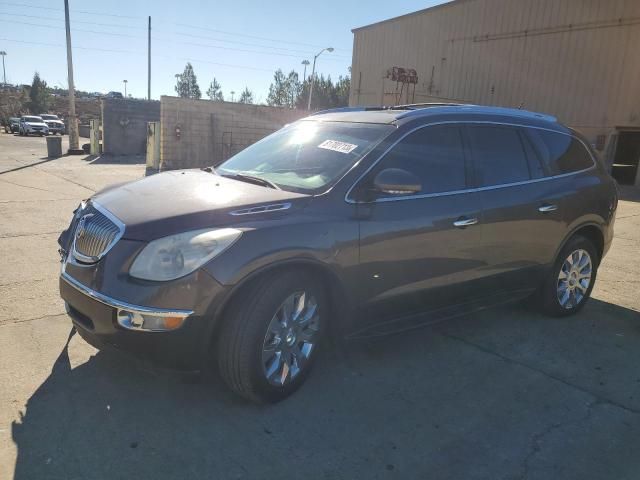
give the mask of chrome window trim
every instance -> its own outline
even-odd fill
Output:
[[[82,210],[77,213],[78,217],[82,218],[82,212],[88,205],[92,206],[111,221],[118,228],[119,232],[100,255],[93,257],[86,256],[78,252],[76,248],[76,231],[72,232],[73,236],[72,250],[72,254],[75,259],[86,264],[95,264],[108,253],[113,246],[122,238],[125,228],[125,224],[121,221],[118,218],[97,202],[93,201],[89,201],[82,205]]]
[[[347,191],[344,198],[345,202],[351,204],[367,204],[447,196],[478,192],[506,188],[533,183],[537,183],[566,177],[590,171],[596,167],[596,161],[590,150],[583,140],[573,134],[559,131],[548,128],[517,123],[511,123],[488,121],[471,120],[463,121],[447,121],[428,123],[415,127],[404,134],[385,150],[376,161],[365,170],[355,181]],[[403,196],[382,198],[367,202],[359,202],[349,197],[353,190],[364,177],[400,142],[409,135],[421,129],[439,125],[473,125],[478,124],[516,127],[523,128],[531,128],[550,132],[568,136],[580,142],[583,146],[591,159],[592,163],[590,167],[577,171],[546,177],[483,187],[478,187],[452,191]]]
[[[61,273],[61,278],[71,286],[85,295],[107,306],[117,309],[125,310],[129,312],[145,315],[151,315],[163,317],[171,316],[186,317],[195,313],[191,310],[171,309],[155,308],[130,304],[126,302],[120,301],[91,289],[72,277],[63,269]]]

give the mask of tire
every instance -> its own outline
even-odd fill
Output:
[[[289,270],[263,277],[242,293],[227,311],[220,333],[217,347],[219,371],[224,382],[237,394],[256,403],[273,403],[284,399],[296,391],[304,382],[311,370],[326,327],[328,307],[325,289],[318,280],[302,271]],[[297,318],[290,315],[286,328],[280,320],[287,304],[290,310],[295,310],[302,302],[304,306]],[[288,358],[287,366],[282,362],[282,358]],[[304,291],[304,299],[299,295]]]
[[[558,255],[551,271],[539,291],[538,300],[544,314],[556,317],[562,317],[577,314],[584,306],[590,297],[596,278],[600,259],[595,246],[589,239],[579,235],[575,235],[567,242]],[[568,263],[564,264],[571,254],[575,267],[567,271]],[[590,273],[587,286],[582,276]],[[567,280],[561,280],[560,276],[563,269]]]

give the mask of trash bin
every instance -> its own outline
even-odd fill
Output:
[[[56,158],[62,156],[62,138],[57,136],[49,136],[46,138],[47,146],[47,153],[49,158]]]

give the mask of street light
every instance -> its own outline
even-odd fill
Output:
[[[303,83],[306,81],[306,72],[307,66],[311,63],[306,59],[301,62],[304,66]]]
[[[6,76],[5,65],[5,61],[6,51],[0,51],[0,56],[2,56],[3,70],[3,77],[4,81],[3,84],[6,85]]]
[[[127,86],[128,80],[124,79],[126,80],[123,80],[124,86],[124,97],[126,100],[127,96]]]
[[[311,108],[311,103],[314,83],[315,81],[315,67],[317,58],[322,54],[325,50],[329,52],[333,52],[335,48],[329,47],[323,49],[318,53],[314,56],[310,85],[309,90],[308,104],[307,109],[310,110]]]
[[[234,97],[235,91],[230,91],[231,97],[232,97],[231,102],[234,102]]]

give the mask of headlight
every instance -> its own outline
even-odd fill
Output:
[[[131,276],[142,279],[158,281],[172,280],[189,274],[231,246],[243,234],[240,230],[229,228],[211,230],[207,229],[186,232],[158,239],[149,243],[136,258],[129,272]]]

